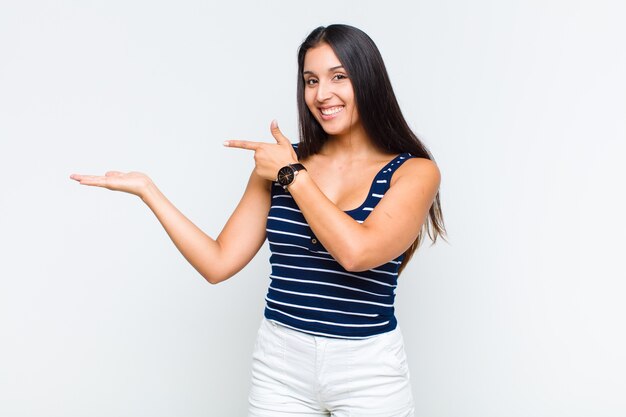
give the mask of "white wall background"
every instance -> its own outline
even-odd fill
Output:
[[[626,416],[626,364],[624,240],[624,161],[626,132],[626,7],[622,1],[424,0],[400,3],[375,1],[308,2],[100,1],[1,1],[0,10],[0,415],[9,417],[241,416],[246,414],[250,358],[268,279],[267,248],[238,276],[216,287],[208,285],[180,256],[148,209],[136,197],[79,186],[67,178],[72,172],[100,174],[110,169],[147,171],[178,208],[215,237],[239,199],[253,163],[249,153],[220,146],[226,138],[270,140],[268,122],[277,117],[285,133],[296,141],[295,77],[297,45],[317,25],[344,22],[363,28],[381,48],[406,117],[433,152],[443,172],[441,196],[450,242],[422,248],[401,278],[398,305],[412,372],[418,417]]]

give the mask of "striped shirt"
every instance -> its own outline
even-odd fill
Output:
[[[271,191],[271,206],[268,216],[266,230],[271,252],[270,261],[271,267],[270,284],[266,299],[265,317],[286,326],[309,334],[339,338],[365,338],[393,330],[397,324],[394,312],[395,289],[397,285],[398,271],[403,255],[380,266],[361,272],[347,272],[325,249],[315,236],[291,195],[275,182]],[[400,165],[414,156],[405,153],[396,157],[379,171],[372,182],[367,198],[360,206],[345,213],[361,224],[373,210],[389,188],[392,175]]]

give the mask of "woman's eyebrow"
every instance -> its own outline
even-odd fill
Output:
[[[328,72],[331,72],[341,68],[344,68],[343,65],[337,65],[339,66],[335,66],[328,69]],[[303,75],[310,74],[315,75],[314,71],[306,70],[304,72],[303,70]]]

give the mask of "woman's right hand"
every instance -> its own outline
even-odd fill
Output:
[[[101,187],[116,191],[120,191],[136,195],[142,198],[153,181],[145,174],[138,172],[130,172],[126,173],[115,171],[109,171],[103,176],[73,174],[69,177],[83,185],[94,186]]]

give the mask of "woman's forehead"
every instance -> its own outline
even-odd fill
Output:
[[[340,61],[331,47],[327,43],[323,43],[318,46],[312,48],[308,50],[305,56],[303,68],[303,72],[311,72],[315,73],[333,71],[342,66]]]

